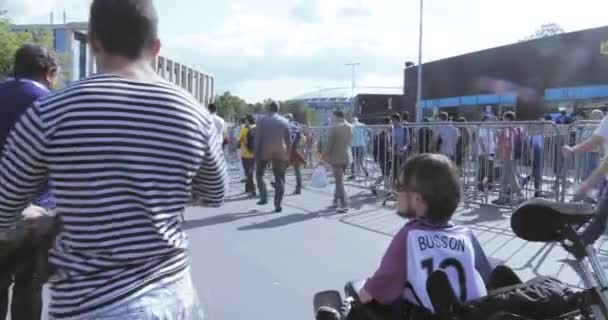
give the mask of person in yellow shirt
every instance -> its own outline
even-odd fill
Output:
[[[246,181],[245,192],[250,194],[252,197],[256,197],[256,188],[254,182],[254,168],[255,166],[253,146],[255,134],[255,118],[251,115],[247,115],[245,118],[245,126],[241,129],[237,138],[240,145],[242,163],[245,171]]]

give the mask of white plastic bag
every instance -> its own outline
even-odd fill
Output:
[[[314,188],[324,188],[328,186],[329,182],[327,170],[324,166],[320,165],[314,171],[311,180],[311,186]]]

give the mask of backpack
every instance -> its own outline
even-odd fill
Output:
[[[477,300],[465,303],[459,311],[459,319],[489,319],[490,315],[494,315],[498,313],[507,314],[513,314],[521,317],[516,319],[552,319],[571,312],[578,310],[574,296],[573,291],[558,280],[553,278],[542,276],[538,276],[525,283],[501,288],[488,292],[488,295]]]
[[[255,128],[249,128],[247,133],[246,142],[246,146],[249,150],[253,151],[255,143]]]

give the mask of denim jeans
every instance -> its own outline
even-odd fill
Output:
[[[281,208],[282,202],[284,195],[285,173],[288,163],[287,161],[281,160],[260,160],[256,162],[256,175],[258,187],[260,195],[260,201],[264,203],[268,203],[268,193],[266,185],[264,181],[264,176],[267,166],[272,163],[272,169],[274,177],[275,187],[275,194],[274,203],[276,208]]]
[[[173,281],[162,282],[155,284],[153,289],[135,297],[114,308],[89,317],[83,318],[81,320],[173,320],[203,320],[204,316],[198,297],[193,285],[190,268],[188,268],[182,273],[183,277],[177,280]]]

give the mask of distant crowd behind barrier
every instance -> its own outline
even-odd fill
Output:
[[[570,201],[575,188],[598,166],[604,151],[599,150],[569,157],[562,155],[563,146],[577,144],[590,137],[601,121],[566,121],[571,124],[558,124],[553,121],[496,121],[494,117],[486,117],[483,122],[449,121],[429,121],[418,123],[410,123],[399,120],[387,118],[382,125],[366,125],[353,120],[353,162],[347,172],[350,184],[369,189],[375,195],[389,197],[398,188],[395,174],[408,158],[419,153],[440,153],[448,156],[456,162],[461,172],[462,185],[466,195],[465,203],[512,207],[528,199],[539,197],[562,202]],[[319,165],[329,126],[319,127],[303,126],[304,144],[302,148],[309,170]],[[228,132],[236,132],[235,125]],[[232,152],[236,148],[233,143]]]

